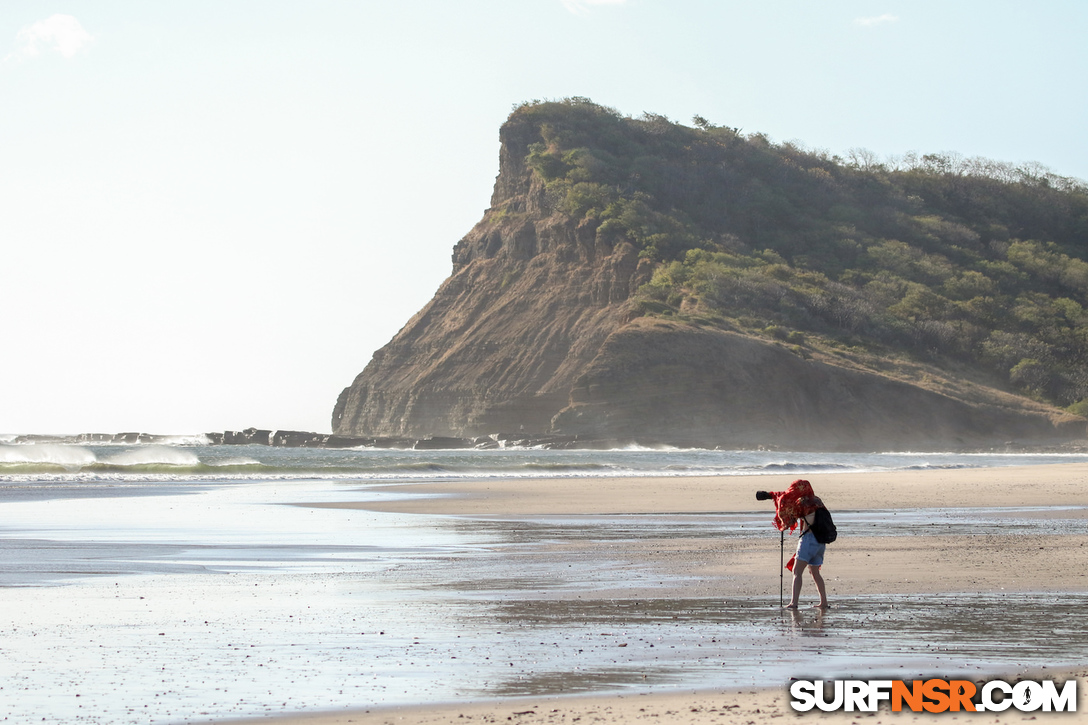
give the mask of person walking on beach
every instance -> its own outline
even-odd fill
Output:
[[[821,499],[816,496],[808,480],[798,479],[784,492],[769,492],[775,502],[776,513],[774,522],[779,531],[793,530],[800,526],[800,533],[796,553],[785,566],[793,573],[791,600],[786,609],[797,609],[802,586],[804,570],[808,569],[817,589],[820,600],[818,607],[825,610],[830,606],[827,599],[825,582],[820,571],[824,557],[826,545],[818,542],[812,529],[817,509],[825,508]]]

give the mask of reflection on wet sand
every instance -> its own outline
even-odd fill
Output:
[[[766,512],[728,513],[583,515],[477,518],[449,518],[447,525],[453,530],[476,534],[485,532],[510,545],[586,540],[619,542],[638,538],[697,539],[730,539],[773,535]],[[897,510],[835,511],[836,524],[848,535],[886,537],[914,535],[1041,534],[1088,534],[1088,508],[1081,506],[1049,506],[1045,507],[1006,507],[944,508]]]
[[[825,612],[815,608],[783,612],[771,601],[686,599],[546,601],[516,600],[491,603],[473,617],[484,627],[496,623],[515,630],[524,661],[533,661],[534,671],[502,683],[502,694],[537,694],[528,683],[553,682],[567,689],[591,672],[596,683],[620,689],[633,680],[643,685],[723,686],[734,681],[768,686],[809,670],[822,677],[872,676],[876,673],[900,677],[961,672],[995,673],[1084,662],[1088,655],[1088,626],[1079,615],[1088,603],[1086,595],[949,597],[854,597]]]

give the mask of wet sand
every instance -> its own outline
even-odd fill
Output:
[[[830,548],[824,572],[833,595],[959,592],[1088,592],[1088,464],[1054,466],[937,470],[809,476],[817,493],[840,520],[857,511],[868,514],[861,527],[851,527]],[[666,540],[643,537],[627,546],[632,556],[657,560],[662,567],[705,576],[706,596],[778,594],[779,537],[771,524],[773,505],[754,500],[756,490],[784,490],[796,476],[733,476],[729,477],[641,478],[478,481],[386,487],[413,495],[402,500],[324,505],[375,510],[512,520],[543,520],[616,514],[693,515],[753,512],[751,532],[742,537]],[[950,535],[944,524],[958,512],[974,516],[964,524],[969,532]],[[565,545],[573,556],[586,542],[574,541]],[[787,559],[797,539],[786,536]],[[992,525],[978,526],[977,517],[984,516]],[[766,528],[758,527],[764,509]],[[629,591],[630,596],[650,595],[646,592]]]
[[[430,725],[493,723],[515,723],[519,725],[572,725],[644,723],[682,723],[694,725],[753,725],[777,722],[819,722],[837,725],[972,722],[982,723],[1059,722],[1073,725],[1088,722],[1084,709],[1085,699],[1079,689],[1080,700],[1077,713],[1021,713],[1010,710],[1002,713],[944,713],[936,714],[905,712],[892,713],[884,709],[874,713],[796,713],[790,707],[785,690],[753,689],[602,696],[577,696],[391,708],[338,714],[287,716],[274,720],[279,725]],[[233,721],[255,725],[269,720]],[[1088,671],[1079,671],[1080,688]]]
[[[832,603],[855,607],[874,598],[956,595],[955,599],[1014,597],[1039,609],[1049,606],[1042,595],[1088,592],[1088,464],[1040,467],[807,475],[840,524],[840,540],[830,547],[824,570]],[[618,593],[629,599],[670,597],[776,597],[779,592],[779,536],[770,526],[770,507],[753,499],[755,490],[783,490],[795,476],[484,481],[388,487],[409,495],[399,500],[317,505],[452,516],[540,526],[639,514],[692,519],[736,515],[736,531],[716,538],[697,535],[656,537],[652,533],[625,542],[621,558],[670,575],[603,587],[593,595],[599,600]],[[323,715],[285,716],[277,722],[328,725],[347,723],[593,723],[664,722],[749,724],[798,717],[836,722],[912,722],[931,719],[1000,722],[1043,720],[1088,723],[1083,690],[1088,669],[1081,663],[1055,662],[1046,670],[1007,668],[984,677],[1079,677],[1078,713],[950,713],[920,716],[912,713],[843,713],[798,715],[790,709],[783,688],[529,697],[388,708]],[[592,559],[592,549],[611,546],[607,540],[570,537],[547,543],[553,562]],[[538,594],[542,602],[576,599],[578,592],[570,588]],[[801,602],[810,605],[815,591],[807,579]],[[816,620],[806,611],[801,628]],[[766,530],[758,528],[765,507]],[[787,557],[795,540],[787,538]]]

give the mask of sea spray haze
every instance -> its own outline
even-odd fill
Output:
[[[649,113],[635,119],[577,97],[563,101],[525,104],[514,111],[501,129],[500,169],[489,210],[454,249],[453,272],[431,300],[374,358],[336,402],[332,429],[346,435],[471,436],[510,431],[674,445],[731,448],[765,446],[817,450],[970,449],[1004,444],[1084,441],[1088,390],[1088,195],[1083,184],[1032,165],[1017,166],[947,154],[912,156],[888,165],[861,154],[845,160],[699,120],[690,128]]]

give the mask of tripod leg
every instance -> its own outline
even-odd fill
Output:
[[[784,590],[784,531],[780,531],[780,607],[784,606],[783,592]]]

